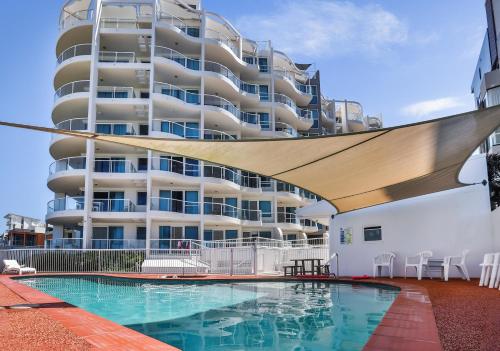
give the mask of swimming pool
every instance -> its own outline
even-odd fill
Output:
[[[231,350],[361,350],[398,294],[398,290],[381,287],[337,283],[297,281],[209,282],[205,281],[191,282],[157,281],[94,276],[60,276],[56,277],[32,277],[19,279],[20,282],[86,310],[186,351]]]

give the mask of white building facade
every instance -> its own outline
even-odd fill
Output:
[[[55,94],[52,121],[57,128],[139,137],[206,139],[224,140],[262,138],[282,138],[334,133],[336,129],[335,101],[322,98],[319,82],[319,73],[306,64],[296,64],[285,54],[274,49],[269,42],[257,42],[243,38],[231,24],[217,14],[202,10],[198,1],[166,0],[123,1],[109,0],[72,0],[65,4],[60,17],[60,32],[56,47],[57,65],[54,77]],[[298,220],[295,209],[317,201],[316,197],[304,190],[257,175],[186,158],[54,134],[49,150],[55,161],[50,166],[48,185],[55,195],[48,204],[46,221],[55,227],[51,247],[102,248],[162,248],[171,246],[171,240],[186,239],[210,241],[252,237],[295,240],[311,237],[322,238],[326,228],[309,219]]]

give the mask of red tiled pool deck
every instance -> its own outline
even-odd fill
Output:
[[[397,279],[392,280],[380,279],[363,281],[363,283],[377,282],[399,287],[401,291],[366,345],[364,351],[385,350],[424,351],[497,350],[500,343],[500,294],[497,289],[479,288],[477,282],[425,280],[421,281]],[[178,350],[173,347],[154,339],[78,308],[13,280],[10,276],[0,276],[0,306],[10,306],[20,304],[34,304],[31,309],[0,308],[0,342],[2,351],[37,350]],[[209,280],[267,279],[271,277],[227,276],[211,276],[185,278],[180,280]],[[162,275],[154,274],[107,274],[113,276],[146,279],[160,279]]]

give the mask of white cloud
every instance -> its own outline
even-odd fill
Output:
[[[402,113],[407,116],[413,117],[417,117],[419,119],[423,119],[432,115],[436,113],[452,110],[466,110],[470,107],[472,99],[469,95],[466,97],[447,97],[429,100],[422,101],[408,105],[402,108]],[[466,101],[470,100],[469,103]]]
[[[354,53],[371,56],[378,56],[392,47],[406,42],[408,35],[407,26],[392,13],[377,5],[371,5],[359,6],[347,1],[327,0],[283,0],[278,5],[278,9],[270,13],[242,16],[236,22],[244,36],[256,40],[266,40],[271,39],[274,47],[287,53],[303,57],[336,56]]]

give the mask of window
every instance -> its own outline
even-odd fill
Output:
[[[145,206],[147,203],[147,192],[137,192],[137,205],[141,206]]]
[[[147,171],[148,169],[148,159],[146,158],[138,158],[138,171]]]
[[[146,227],[137,227],[136,230],[136,239],[139,240],[146,240]]]
[[[259,123],[262,129],[265,130],[270,130],[271,126],[270,125],[269,113],[265,112],[260,112],[259,114],[258,112],[259,118]]]
[[[269,101],[269,89],[267,85],[259,85],[259,90],[260,100],[263,101]]]
[[[237,239],[238,237],[238,231],[236,230],[226,230],[225,233],[225,239],[228,240],[233,239]]]
[[[204,241],[212,241],[213,239],[213,231],[211,230],[204,230]]]
[[[372,226],[370,227],[365,227],[364,230],[364,240],[367,241],[378,241],[382,240],[382,231],[381,226]]]
[[[146,124],[142,124],[140,125],[139,126],[139,135],[148,135],[149,133],[149,126]]]
[[[311,116],[313,120],[313,123],[312,128],[319,128],[319,113],[317,109],[312,109],[311,112]]]
[[[200,139],[200,134],[199,123],[197,122],[188,122],[185,124],[186,128],[186,132],[185,134],[186,138],[191,139]]]
[[[259,57],[258,59],[259,71],[262,72],[268,72],[268,59],[265,57]]]
[[[185,229],[185,239],[198,240],[198,227],[196,226],[186,226]]]
[[[268,218],[272,217],[271,201],[259,201],[259,208],[261,212],[262,217],[264,218]]]

